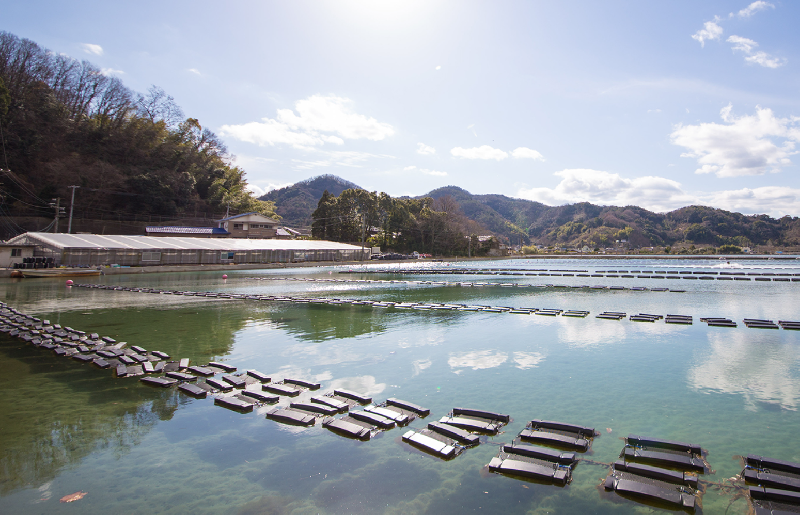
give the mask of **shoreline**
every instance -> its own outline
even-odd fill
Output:
[[[292,263],[260,263],[238,264],[198,265],[161,265],[155,266],[102,268],[102,275],[119,275],[186,272],[234,271],[245,270],[306,268],[338,266],[352,266],[413,263],[430,263],[439,262],[454,263],[488,261],[512,261],[545,259],[560,260],[584,260],[588,259],[603,260],[624,260],[639,259],[729,261],[753,260],[758,261],[792,261],[800,259],[798,255],[732,255],[728,256],[710,255],[636,255],[599,255],[535,255],[522,257],[518,256],[503,256],[464,258],[443,258],[439,260],[403,260],[369,261],[347,261],[343,262],[323,261]],[[11,278],[12,269],[1,269],[0,278]]]

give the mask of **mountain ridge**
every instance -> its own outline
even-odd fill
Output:
[[[498,194],[474,194],[458,186],[448,185],[413,198],[430,197],[434,199],[449,197],[456,201],[465,216],[486,227],[488,231],[507,243],[602,247],[615,245],[619,239],[634,247],[685,245],[733,245],[744,247],[756,245],[781,246],[800,245],[800,220],[796,217],[785,216],[777,220],[766,215],[746,215],[706,206],[687,206],[665,213],[656,213],[637,206],[605,206],[584,202],[554,206]],[[312,213],[325,189],[337,197],[346,188],[365,189],[334,175],[327,174],[308,179],[287,187],[267,193],[261,199],[276,202],[276,213],[283,215],[286,224],[310,225]],[[298,198],[303,202],[295,203]]]

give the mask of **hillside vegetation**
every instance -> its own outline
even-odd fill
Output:
[[[436,189],[416,199],[445,199],[466,219],[476,223],[470,228],[497,236],[506,243],[527,245],[538,244],[551,246],[603,248],[616,245],[617,240],[625,240],[625,245],[633,247],[668,246],[716,246],[731,245],[739,247],[765,246],[776,247],[790,247],[800,245],[800,219],[787,216],[777,219],[764,215],[748,215],[702,206],[689,206],[667,213],[655,213],[636,206],[599,206],[589,203],[579,203],[561,206],[549,206],[536,202],[494,194],[475,195],[455,185]],[[299,183],[304,195],[304,208],[292,204],[294,186],[281,189],[281,197],[274,197],[278,212],[292,212],[296,220],[304,219],[309,202],[311,185],[318,190],[325,184],[346,184],[343,180],[327,175]]]
[[[195,118],[185,117],[172,98],[154,85],[144,95],[131,91],[117,78],[106,74],[93,64],[50,51],[29,40],[19,38],[7,32],[0,32],[0,124],[3,154],[0,158],[0,218],[5,238],[21,231],[7,215],[54,216],[54,211],[48,205],[52,198],[60,197],[62,206],[68,205],[72,185],[80,186],[75,195],[75,211],[86,217],[156,215],[179,218],[183,216],[219,216],[227,212],[259,211],[273,215],[272,204],[259,201],[248,192],[244,171],[232,165],[232,158],[222,141]]]

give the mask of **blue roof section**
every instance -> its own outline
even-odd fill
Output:
[[[220,228],[206,227],[191,227],[169,226],[146,226],[146,233],[173,234],[200,234],[223,235],[229,235],[230,233],[224,229]]]

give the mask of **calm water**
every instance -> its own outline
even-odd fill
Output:
[[[353,269],[331,268],[233,272],[226,282],[216,273],[106,276],[95,282],[174,289],[479,304],[590,310],[586,319],[506,314],[407,310],[232,300],[211,300],[63,287],[63,280],[1,280],[0,300],[27,313],[201,363],[214,359],[274,376],[311,378],[323,383],[323,391],[344,387],[383,399],[394,396],[431,408],[433,421],[458,405],[508,413],[513,417],[505,432],[445,463],[400,443],[401,428],[362,443],[341,438],[320,427],[300,429],[265,420],[266,407],[244,416],[213,405],[212,399],[194,400],[170,390],[157,390],[51,354],[0,334],[0,504],[4,513],[271,513],[458,513],[467,512],[540,513],[641,513],[665,511],[629,502],[597,489],[608,468],[581,462],[566,489],[485,473],[482,467],[534,417],[594,426],[601,432],[587,457],[602,464],[614,461],[630,433],[702,444],[715,473],[705,477],[715,484],[740,472],[736,455],[754,453],[799,462],[800,345],[798,332],[746,329],[741,318],[800,319],[800,283],[517,276],[406,276],[338,272]],[[425,285],[246,280],[257,276],[310,278],[397,279],[569,285],[588,284],[680,288],[685,293],[542,288],[466,287]],[[715,261],[525,261],[472,263],[471,267],[613,270],[713,269]],[[593,317],[603,310],[696,316],[692,327],[602,320]],[[746,500],[711,483],[703,498],[704,513],[746,513]],[[800,273],[795,261],[736,261],[751,271]],[[736,329],[706,327],[697,317],[722,315],[740,323]],[[77,503],[60,504],[58,498],[77,491],[89,492]]]

